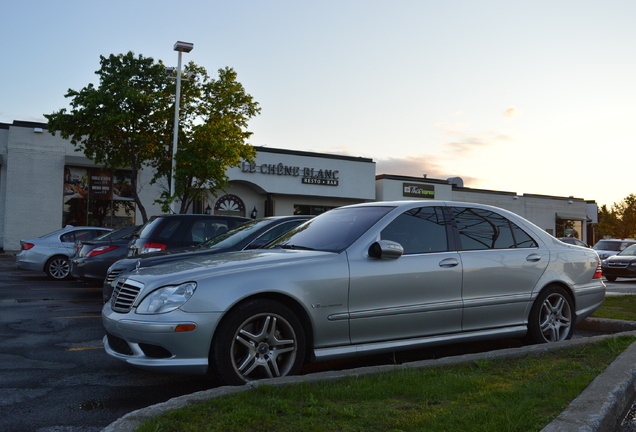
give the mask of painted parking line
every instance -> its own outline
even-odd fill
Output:
[[[75,291],[79,290],[84,291],[88,290],[101,291],[104,289],[100,288],[56,288],[52,287],[54,288],[32,288],[29,290],[33,291],[37,291],[66,290]]]
[[[102,346],[97,346],[99,347],[93,347],[75,348],[69,348],[65,350],[67,351],[77,351],[90,350],[101,349],[105,348]]]

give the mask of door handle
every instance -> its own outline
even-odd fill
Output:
[[[458,260],[454,258],[446,258],[439,262],[439,266],[444,268],[448,267],[448,268],[457,266],[458,264],[459,266],[459,260]]]
[[[536,262],[541,260],[541,256],[538,254],[533,254],[535,253],[528,255],[526,259],[528,261]]]

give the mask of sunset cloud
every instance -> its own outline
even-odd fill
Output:
[[[450,156],[460,155],[465,157],[467,153],[482,150],[503,141],[511,141],[512,137],[500,131],[493,131],[475,132],[467,131],[465,125],[457,123],[440,123],[435,126],[440,130],[440,135],[445,138],[449,137],[451,138],[441,145]]]
[[[503,114],[506,118],[511,119],[516,118],[519,113],[518,109],[515,107],[509,107],[504,110]]]

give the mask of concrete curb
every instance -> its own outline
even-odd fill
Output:
[[[577,397],[557,418],[544,428],[542,432],[585,432],[589,431],[604,432],[612,432],[618,430],[625,415],[633,403],[636,392],[636,343],[633,343],[601,374],[594,379],[582,394]],[[636,334],[636,332],[629,332],[629,334]]]
[[[565,347],[581,345],[622,334],[630,334],[636,336],[636,322],[588,318],[576,328],[614,333],[583,339],[578,339],[546,345],[535,345],[519,348],[513,348],[489,352],[464,355],[432,360],[426,360],[395,365],[372,366],[342,371],[330,371],[304,375],[257,381],[238,387],[226,386],[174,398],[162,403],[131,412],[107,426],[101,432],[131,432],[145,421],[160,414],[218,397],[226,396],[250,390],[261,385],[279,386],[298,383],[340,379],[349,376],[358,376],[407,368],[420,368],[444,365],[451,365],[483,359],[507,357],[513,358],[533,353],[537,354]],[[545,427],[541,432],[609,432],[617,430],[623,418],[632,405],[636,392],[636,342],[623,353],[601,374],[552,422]]]

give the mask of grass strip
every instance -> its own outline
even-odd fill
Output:
[[[597,318],[614,319],[630,321],[636,321],[636,296],[632,295],[626,295],[622,296],[606,296],[602,306],[591,316]]]
[[[599,374],[636,339],[629,334],[584,345],[515,358],[499,358],[475,361],[460,365],[414,369],[410,368],[384,373],[345,378],[337,381],[280,386],[261,386],[248,391],[175,410],[147,421],[138,428],[137,432],[230,431],[252,432],[269,431],[276,432],[319,431],[466,431],[539,431],[559,414]]]

